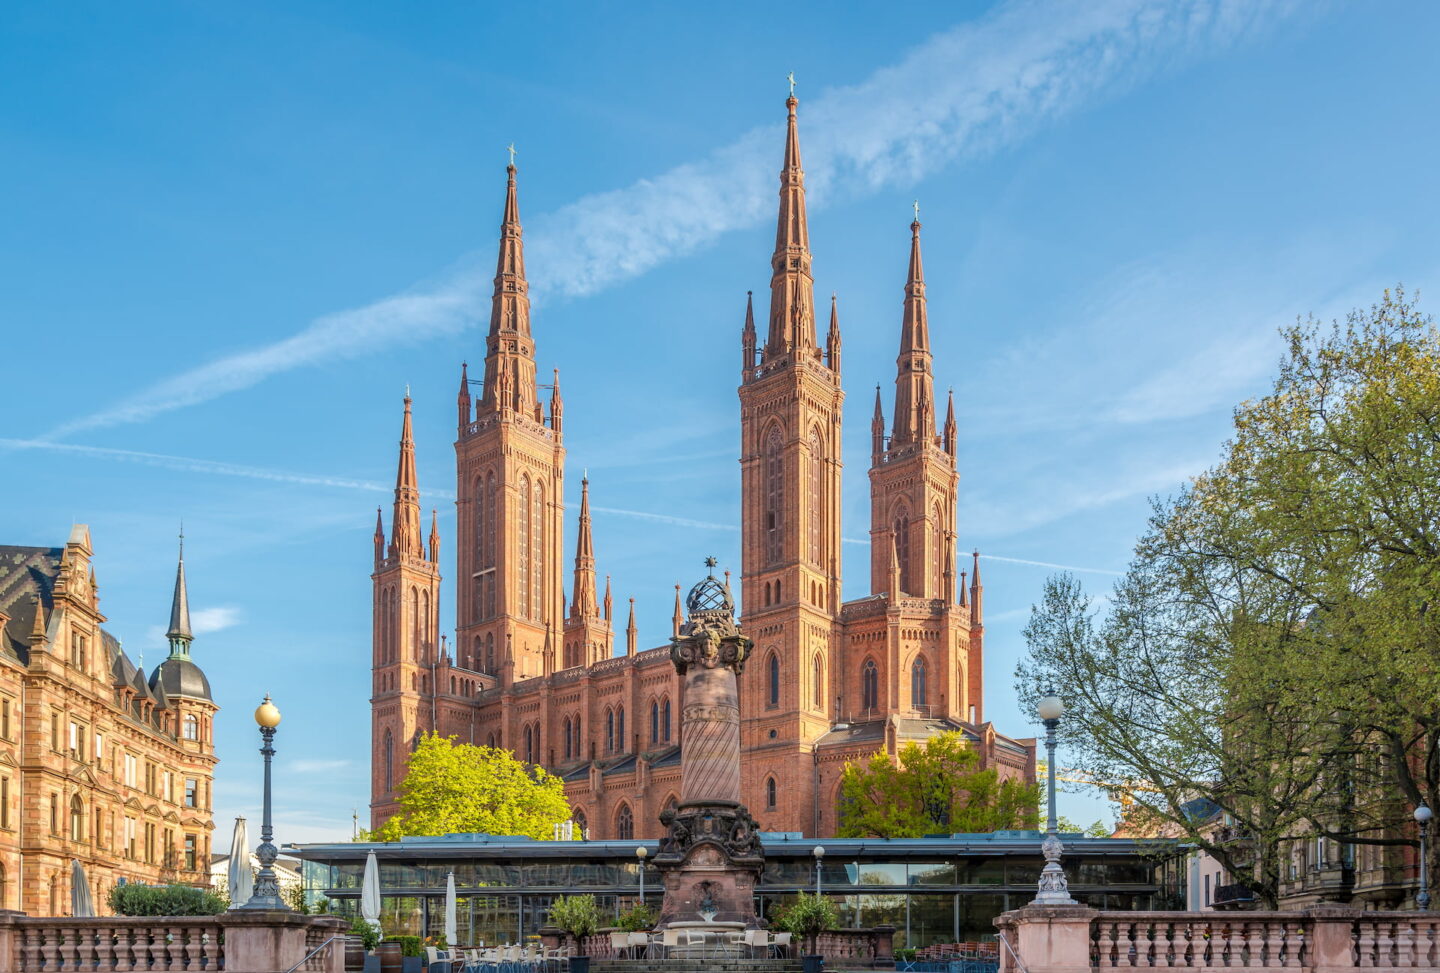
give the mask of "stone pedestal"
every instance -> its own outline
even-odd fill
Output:
[[[664,893],[658,927],[699,921],[759,926],[753,898],[764,860],[755,821],[740,800],[740,721],[737,680],[752,645],[736,628],[730,591],[712,575],[693,588],[687,600],[688,618],[679,636],[672,640],[671,659],[684,679],[681,721],[682,757],[682,800],[675,809],[666,809],[659,818],[666,830],[653,864],[662,874]]]

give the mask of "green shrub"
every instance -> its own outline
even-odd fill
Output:
[[[552,903],[549,912],[549,920],[576,940],[577,945],[582,938],[593,934],[600,926],[600,914],[594,895],[558,896]]]
[[[637,904],[619,915],[618,924],[620,929],[632,932],[645,931],[653,928],[658,918],[656,911],[647,905]]]
[[[425,955],[421,937],[410,935],[396,935],[384,937],[386,942],[396,942],[400,944],[402,956],[410,956],[417,957]]]
[[[360,938],[364,949],[368,951],[374,950],[382,938],[382,932],[379,926],[371,923],[361,916],[357,916],[352,919],[349,929],[349,934]]]
[[[217,915],[226,909],[225,901],[213,892],[192,886],[180,885],[152,886],[132,883],[113,887],[109,894],[109,903],[113,914],[127,916],[198,916]]]
[[[822,895],[801,892],[788,907],[783,907],[777,915],[772,915],[772,923],[782,929],[804,939],[813,954],[815,940],[820,932],[837,927],[839,922],[838,912],[833,902]]]

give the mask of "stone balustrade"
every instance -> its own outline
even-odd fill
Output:
[[[340,973],[343,969],[343,941],[326,942],[344,932],[345,923],[339,918],[256,911],[196,917],[132,917],[36,918],[13,912],[0,912],[0,969],[32,973],[100,973],[192,973],[223,970],[227,973],[273,973],[295,969],[309,973]]]
[[[1098,973],[1115,969],[1271,970],[1294,970],[1303,973],[1333,973],[1361,969],[1382,972],[1440,969],[1440,915],[1411,912],[1367,912],[1339,906],[1321,906],[1297,912],[1102,912],[1083,907],[1030,907],[1000,915],[995,921],[1001,937],[1000,973]]]

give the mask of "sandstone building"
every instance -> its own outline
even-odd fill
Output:
[[[768,315],[761,333],[748,300],[741,337],[742,629],[756,644],[741,685],[744,800],[764,830],[829,835],[836,829],[839,779],[845,763],[947,730],[961,730],[1001,775],[1035,779],[1034,741],[1005,738],[983,719],[983,596],[978,553],[968,570],[956,565],[957,431],[953,402],[937,417],[918,218],[912,225],[892,418],[887,427],[878,387],[872,424],[870,595],[845,603],[841,596],[841,335],[833,296],[823,343],[818,334],[795,98],[790,97]],[[616,654],[614,602],[608,579],[599,595],[587,482],[583,481],[568,609],[563,558],[564,422],[559,380],[538,384],[514,164],[510,165],[483,376],[473,383],[462,365],[457,406],[456,620],[453,648],[439,633],[440,537],[433,514],[426,539],[416,483],[410,397],[405,400],[394,511],[388,541],[377,511],[373,577],[372,824],[394,814],[407,754],[420,733],[432,731],[507,749],[564,777],[576,820],[598,839],[656,835],[658,812],[679,798],[680,685],[666,647],[639,650],[631,598],[622,652]],[[673,626],[683,623],[677,586]]]
[[[0,546],[0,909],[18,909],[33,915],[68,915],[72,859],[84,865],[98,912],[107,912],[107,891],[119,881],[208,883],[212,824],[213,722],[216,710],[205,675],[189,656],[192,639],[183,557],[179,563],[168,630],[169,656],[146,678],[103,625],[88,527],[76,524],[63,548]]]

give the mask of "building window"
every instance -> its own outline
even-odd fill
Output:
[[[861,686],[862,698],[862,708],[868,711],[878,709],[878,669],[873,659],[867,659],[863,666]]]
[[[927,679],[926,664],[923,656],[917,656],[912,666],[912,682],[911,686],[912,706],[919,707],[925,706],[927,702]]]
[[[61,748],[61,738],[60,715],[57,713],[52,713],[51,720],[51,746],[52,750],[59,751]]]
[[[573,744],[573,756],[577,758],[583,757],[581,735],[581,717],[577,714],[574,719],[573,726],[574,739]]]
[[[668,743],[671,738],[671,703],[667,696],[663,703],[663,740]]]
[[[545,616],[543,604],[542,587],[543,567],[546,562],[544,551],[546,518],[544,516],[544,503],[545,489],[543,484],[537,480],[533,489],[533,499],[534,507],[532,525],[533,554],[531,564],[533,592],[532,599],[533,612],[532,617],[539,619]]]
[[[774,809],[777,805],[777,785],[773,776],[766,779],[766,805],[767,809]]]
[[[616,712],[616,737],[617,749],[621,752],[627,752],[626,742],[625,711],[624,706],[618,706]]]
[[[496,594],[497,588],[495,570],[496,532],[500,499],[495,488],[495,480],[493,474],[486,474],[486,496],[489,516],[486,522],[484,541],[485,545],[484,566],[490,571],[485,575],[484,600],[482,607],[485,617],[492,617],[496,612]]]
[[[565,759],[570,759],[573,754],[572,721],[568,716],[564,718],[563,726],[564,738],[563,751]]]
[[[528,478],[522,477],[518,498],[519,518],[519,556],[517,586],[520,592],[520,616],[527,618],[531,617],[530,586],[530,562],[532,541],[530,484]]]
[[[765,517],[764,521],[766,562],[772,565],[779,563],[783,557],[784,545],[784,463],[782,435],[779,426],[772,426],[764,448],[763,471],[765,495]]]
[[[199,722],[197,717],[193,715],[186,715],[183,720],[183,727],[184,739],[194,741],[199,740]]]
[[[127,753],[124,758],[124,782],[126,786],[135,787],[138,767],[138,762],[135,755]]]
[[[586,833],[587,823],[587,818],[583,809],[577,807],[572,816],[575,827],[580,833],[581,839],[584,840],[589,837]]]
[[[894,597],[911,590],[910,565],[910,523],[908,514],[902,506],[893,522],[895,554],[899,570],[899,591],[890,593]]]
[[[1206,873],[1203,877],[1203,882],[1204,894],[1203,903],[1207,908],[1212,904],[1211,882],[1211,875]]]
[[[634,828],[633,815],[628,804],[622,804],[616,816],[616,837],[620,840],[629,840],[634,838]]]
[[[822,657],[818,654],[813,658],[812,669],[812,693],[813,705],[815,709],[823,709],[825,702],[824,679],[824,667]]]
[[[769,656],[767,665],[768,671],[768,705],[773,706],[778,706],[780,699],[780,665],[778,654],[772,652]]]
[[[606,753],[612,753],[615,749],[615,715],[613,709],[607,709],[606,716]]]
[[[534,732],[531,726],[527,725],[524,730],[524,745],[525,759],[527,763],[534,763],[535,744],[534,737]]]
[[[9,829],[11,825],[10,816],[10,777],[2,777],[0,781],[0,828]]]
[[[197,866],[197,843],[196,836],[187,833],[184,840],[185,869],[189,871],[194,871]]]
[[[650,709],[650,740],[651,744],[659,742],[660,738],[660,714],[658,702],[652,701]]]
[[[391,731],[387,729],[384,736],[383,752],[384,788],[387,793],[393,791],[393,764],[394,750],[393,737]]]
[[[823,499],[824,461],[823,450],[819,430],[812,432],[810,443],[809,510],[807,511],[809,523],[809,559],[815,566],[823,566],[823,536],[824,510]]]
[[[72,799],[70,807],[70,839],[75,842],[85,842],[86,835],[84,805],[80,797],[76,795]]]
[[[198,807],[198,784],[197,780],[187,778],[185,782],[185,789],[184,802],[185,806],[193,808]]]
[[[11,723],[12,702],[10,698],[6,697],[0,697],[0,737],[7,740],[11,739],[12,728]]]
[[[55,835],[60,835],[59,812],[59,800],[58,795],[52,793],[50,796],[49,807],[49,818],[50,832]]]
[[[133,818],[125,817],[124,833],[125,837],[124,852],[126,856],[132,860],[136,858],[137,846],[136,848],[137,835],[136,822]]]

